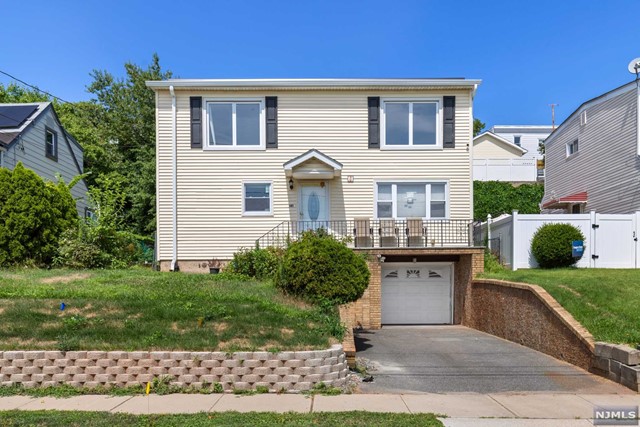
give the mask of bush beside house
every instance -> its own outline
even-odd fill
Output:
[[[572,242],[577,240],[584,241],[584,236],[580,230],[571,224],[559,223],[561,224],[545,224],[540,227],[533,236],[531,249],[533,254],[541,268],[554,268],[567,267],[576,263],[582,257],[574,258],[572,254]]]
[[[491,214],[494,218],[503,214],[509,214],[516,210],[523,214],[539,214],[540,210],[539,205],[544,194],[544,186],[541,184],[523,184],[516,187],[509,182],[493,181],[474,181],[474,220],[482,221],[486,220],[488,214]]]
[[[46,182],[35,173],[19,163],[12,171],[4,168],[0,169],[0,266],[33,262],[37,265],[49,265],[57,252],[59,237],[66,231],[77,227],[78,220],[76,206],[68,186],[62,182],[56,183]]]

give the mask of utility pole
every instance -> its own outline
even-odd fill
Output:
[[[552,130],[555,130],[555,107],[560,105],[558,104],[553,103],[548,105],[551,107],[552,119]]]

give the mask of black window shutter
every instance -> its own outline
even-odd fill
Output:
[[[191,148],[202,148],[203,144],[202,119],[202,97],[190,97],[190,110]]]
[[[265,97],[266,107],[266,149],[274,149],[278,147],[278,140],[277,117],[277,97]]]
[[[380,149],[380,97],[368,97],[368,148],[373,149]]]
[[[443,148],[455,148],[455,96],[444,96],[443,99]]]

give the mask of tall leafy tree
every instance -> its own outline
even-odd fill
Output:
[[[159,80],[171,78],[171,72],[162,72],[158,56],[154,54],[151,64],[145,69],[133,63],[125,63],[126,78],[117,78],[107,71],[96,70],[92,73],[93,83],[88,87],[88,91],[95,96],[97,104],[103,107],[102,124],[102,138],[108,142],[108,147],[121,155],[121,160],[114,172],[122,176],[128,185],[125,221],[137,233],[147,235],[153,232],[155,226],[155,94],[144,85],[147,80]]]
[[[473,135],[474,137],[480,134],[485,128],[486,124],[479,119],[478,118],[474,118],[473,123]]]

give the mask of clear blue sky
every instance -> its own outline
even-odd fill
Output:
[[[463,77],[484,79],[475,102],[475,114],[490,126],[494,124],[550,124],[550,103],[558,103],[557,120],[562,121],[582,102],[633,79],[626,69],[629,60],[640,56],[640,0],[524,1],[402,1],[354,0],[290,1],[266,0],[186,1],[102,1],[16,1],[3,1],[0,31],[0,69],[71,101],[89,98],[85,90],[92,69],[105,69],[121,76],[125,60],[147,65],[153,52],[157,52],[164,68],[183,78],[318,77]],[[11,80],[1,75],[0,82],[7,83]]]

